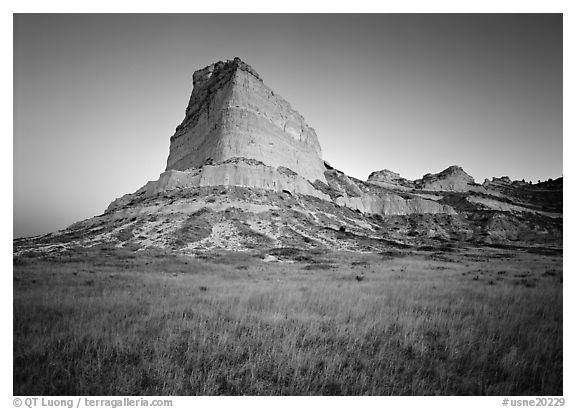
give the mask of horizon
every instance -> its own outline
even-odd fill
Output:
[[[288,101],[317,132],[324,160],[350,176],[366,181],[371,172],[388,169],[411,181],[457,164],[478,182],[508,175],[512,180],[541,181],[563,177],[562,156],[562,14],[292,15],[30,15],[14,14],[14,238],[48,233],[65,228],[74,222],[101,214],[111,201],[156,179],[165,168],[170,137],[182,119],[192,88],[192,72],[218,61],[238,57],[258,71],[264,83]]]

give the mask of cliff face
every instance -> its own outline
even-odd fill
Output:
[[[324,172],[325,168],[321,159],[321,149],[314,129],[308,126],[302,116],[291,108],[290,104],[264,84],[258,74],[248,65],[237,58],[226,62],[218,62],[194,73],[192,94],[186,112],[185,118],[171,138],[170,152],[166,170],[183,170],[200,167],[207,163],[216,163],[237,157],[257,160],[271,167],[286,167],[312,182],[316,180],[325,181]]]

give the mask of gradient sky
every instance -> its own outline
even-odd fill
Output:
[[[240,57],[258,71],[265,83],[290,102],[317,132],[325,160],[350,175],[365,180],[371,171],[387,168],[413,180],[427,173],[436,173],[453,164],[460,165],[480,183],[486,178],[507,175],[513,179],[540,180],[562,176],[562,14],[543,14],[313,15],[153,15],[19,15],[14,16],[14,238],[59,230],[76,221],[102,213],[113,199],[136,190],[150,180],[156,180],[166,165],[170,137],[182,119],[191,91],[193,71],[217,61]]]

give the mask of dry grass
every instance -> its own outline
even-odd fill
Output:
[[[499,394],[562,395],[562,258],[524,253],[496,259],[485,253],[449,256],[459,262],[439,261],[421,253],[393,259],[376,255],[312,254],[318,263],[339,266],[331,269],[305,269],[311,261],[280,264],[260,262],[258,258],[240,254],[217,254],[194,260],[158,254],[138,255],[106,251],[53,260],[17,259],[14,268],[14,395],[76,395],[197,395],[216,394],[279,395],[328,394],[348,395]],[[364,278],[360,283],[354,278],[360,273]]]

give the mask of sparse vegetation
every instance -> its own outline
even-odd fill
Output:
[[[457,255],[462,262],[431,261],[422,254],[393,250],[384,254],[330,253],[292,249],[270,251],[284,263],[261,263],[261,253],[210,252],[194,259],[149,251],[137,252],[103,247],[43,258],[17,257],[14,261],[14,395],[216,394],[281,395],[291,394],[386,395],[453,394],[562,395],[562,256],[510,252],[509,259],[491,258],[488,250]],[[518,285],[518,275],[529,271],[540,280],[523,277],[529,284]],[[332,269],[318,268],[329,263]]]

